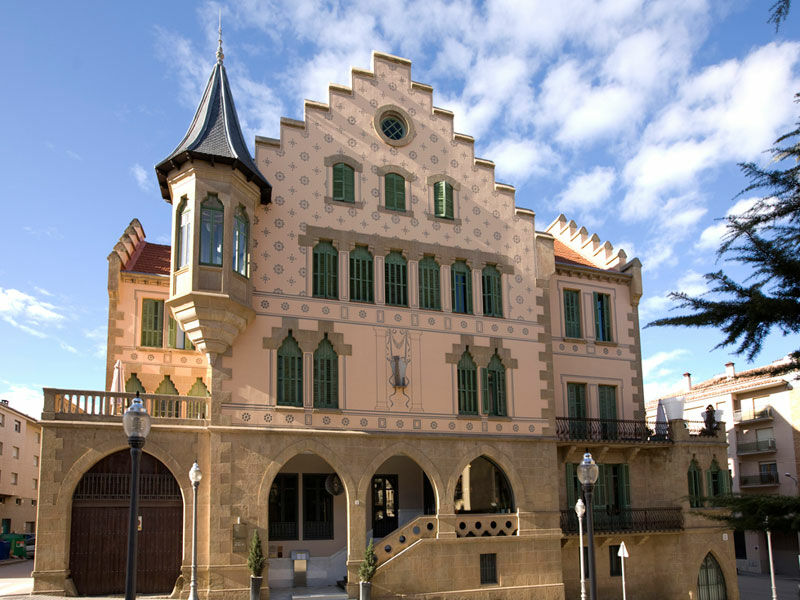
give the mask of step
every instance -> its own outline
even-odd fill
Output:
[[[332,588],[328,589],[322,589],[318,590],[310,589],[306,591],[293,591],[291,595],[291,600],[347,600],[348,596],[347,593],[337,588]]]

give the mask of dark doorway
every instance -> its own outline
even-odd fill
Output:
[[[427,476],[423,471],[422,475],[423,481],[423,513],[426,515],[436,515],[436,500],[432,484]]]
[[[379,539],[398,528],[398,475],[375,475],[372,480],[373,524],[373,537]]]

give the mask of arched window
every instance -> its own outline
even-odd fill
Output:
[[[131,373],[125,385],[125,391],[129,393],[134,393],[138,392],[141,394],[147,393],[143,385],[139,379],[136,373]]]
[[[400,175],[396,173],[388,173],[385,177],[385,200],[387,209],[399,211],[405,211],[405,179]]]
[[[462,354],[457,367],[458,399],[459,414],[478,414],[477,367],[468,349]]]
[[[314,353],[314,408],[338,408],[338,357],[326,333]]]
[[[207,397],[210,395],[207,388],[202,379],[203,378],[198,377],[195,382],[190,389],[187,395],[194,397]]]
[[[312,263],[312,292],[314,297],[334,299],[338,299],[338,252],[329,241],[321,241],[314,247]]]
[[[374,302],[373,277],[373,257],[366,247],[362,246],[356,246],[350,253],[350,300],[362,302]]]
[[[283,406],[303,406],[303,383],[302,352],[290,329],[288,335],[278,350],[277,363],[277,404]]]
[[[494,265],[487,265],[482,271],[482,283],[483,309],[484,315],[494,317],[502,317],[502,302],[501,279],[500,273]]]
[[[472,305],[472,299],[471,270],[464,261],[457,261],[452,264],[451,271],[452,311],[456,313],[470,314],[473,312]]]
[[[385,259],[385,301],[387,305],[404,306],[408,306],[407,279],[407,264],[405,259],[399,252],[393,251],[388,254]]]
[[[201,377],[198,377],[190,389],[187,395],[194,398],[202,398],[199,400],[191,400],[186,402],[187,408],[186,418],[205,418],[206,412],[206,398],[210,396],[210,394]]]
[[[687,473],[688,481],[688,490],[690,507],[696,508],[702,506],[702,475],[698,463],[693,458]]]
[[[201,203],[200,259],[200,263],[205,265],[222,266],[223,243],[224,209],[216,195],[211,194]]]
[[[464,470],[456,485],[454,499],[455,513],[510,513],[515,509],[514,504],[513,490],[504,472],[492,461],[483,455],[472,461]]]
[[[249,220],[243,207],[239,207],[236,211],[234,217],[233,248],[233,270],[240,275],[247,277],[249,276],[249,255],[248,250],[249,228]]]
[[[419,299],[420,309],[441,310],[440,279],[440,266],[432,256],[426,256],[418,263],[419,285]]]
[[[153,399],[153,405],[152,415],[155,417],[180,417],[180,400],[165,398]],[[169,376],[165,375],[154,394],[163,395],[176,396],[180,394]]]
[[[501,360],[495,351],[486,369],[482,369],[483,377],[483,413],[495,416],[506,416],[506,393],[505,370]]]
[[[700,569],[698,577],[698,600],[727,600],[727,595],[725,579],[719,564],[712,554],[708,553],[702,563]]]
[[[177,225],[176,246],[177,250],[176,259],[176,268],[180,269],[190,264],[191,260],[190,247],[191,249],[191,213],[187,198],[183,197],[177,211]]]
[[[436,217],[454,219],[453,192],[453,188],[451,184],[445,181],[439,181],[434,184],[434,213]]]
[[[354,192],[354,169],[345,163],[338,163],[333,166],[333,177],[332,196],[333,200],[350,203],[354,203],[355,199]]]

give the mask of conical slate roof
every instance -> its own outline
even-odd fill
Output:
[[[204,160],[213,164],[218,162],[232,165],[243,173],[261,189],[261,204],[270,203],[272,186],[259,171],[250,155],[242,134],[220,51],[201,101],[194,118],[184,138],[173,152],[155,167],[163,199],[171,200],[167,179],[168,173],[190,159]]]

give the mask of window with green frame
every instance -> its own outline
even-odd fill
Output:
[[[731,493],[731,484],[730,471],[721,469],[715,457],[711,462],[710,468],[706,472],[707,495],[709,499],[713,499]]]
[[[249,228],[249,221],[244,208],[240,206],[235,212],[234,217],[233,246],[233,271],[245,277],[249,277],[249,255],[248,250]]]
[[[146,347],[163,347],[163,338],[164,300],[146,299],[142,300],[141,340],[141,346]]]
[[[457,368],[458,400],[458,406],[459,414],[478,414],[477,367],[468,349],[466,349],[459,360]]]
[[[456,313],[472,314],[472,280],[471,270],[467,265],[465,261],[455,261],[451,268],[451,283],[452,311]]]
[[[320,342],[314,353],[314,378],[313,403],[315,408],[338,408],[338,356],[326,334]]]
[[[194,346],[191,341],[172,316],[168,316],[168,348],[178,349],[195,350]]]
[[[702,491],[702,474],[698,464],[695,459],[692,459],[687,473],[688,481],[688,491],[690,507],[695,508],[702,507],[703,496]]]
[[[400,175],[396,173],[388,173],[385,177],[385,208],[398,211],[406,211],[405,198],[405,179]]]
[[[312,292],[314,297],[334,299],[338,299],[338,253],[334,246],[329,241],[321,241],[313,248],[312,267]]]
[[[586,439],[588,432],[588,425],[586,421],[587,416],[586,401],[586,384],[567,382],[568,415],[569,419],[570,439]]]
[[[125,385],[125,391],[129,393],[134,393],[138,392],[141,394],[147,393],[142,383],[139,379],[136,373],[131,373]]]
[[[612,341],[611,311],[610,300],[610,295],[596,292],[593,295],[595,317],[596,337],[596,341]]]
[[[354,174],[354,169],[345,163],[338,163],[333,166],[333,174],[332,199],[338,201],[351,203],[355,203],[354,186],[355,177]]]
[[[288,335],[278,350],[277,357],[277,404],[281,406],[303,406],[303,381],[302,352],[290,329]]]
[[[609,385],[598,385],[598,414],[600,421],[601,437],[605,440],[612,440],[618,438],[617,404],[617,387]]]
[[[434,213],[436,217],[454,219],[453,186],[445,181],[439,181],[434,184]]]
[[[224,207],[216,195],[211,194],[201,203],[200,234],[200,263],[204,265],[222,266],[224,215]]]
[[[580,312],[580,291],[565,289],[563,292],[564,316],[565,322],[565,337],[570,338],[580,339],[582,335]]]
[[[384,262],[385,270],[385,303],[388,305],[403,306],[408,306],[407,275],[407,262],[400,252],[392,251],[386,257]]]
[[[366,247],[362,246],[356,246],[350,253],[349,257],[350,261],[350,300],[360,302],[374,302],[373,273],[373,257]]]
[[[483,311],[485,316],[496,317],[503,317],[502,306],[502,301],[501,278],[500,273],[495,265],[486,265],[482,271],[482,285]]]
[[[157,417],[180,417],[180,400],[169,398],[155,398],[152,402],[152,416]],[[160,395],[177,396],[179,392],[169,376],[166,374],[155,391],[155,394]]]
[[[606,529],[615,529],[614,525],[622,525],[621,521],[629,519],[631,503],[630,494],[630,471],[628,463],[614,463],[610,464],[598,464],[598,478],[595,484],[592,497],[592,504],[594,511],[595,527]],[[578,498],[583,498],[582,489],[577,477],[577,463],[566,463],[567,506],[574,511],[574,506]]]
[[[432,310],[441,310],[440,277],[440,266],[436,260],[430,256],[426,256],[418,262],[419,285],[419,300],[420,308]]]
[[[506,391],[505,368],[501,360],[496,351],[487,367],[482,369],[482,380],[483,413],[493,416],[506,416]]]
[[[178,216],[176,220],[178,224],[176,249],[177,249],[176,260],[176,268],[179,269],[188,265],[191,261],[190,249],[191,247],[191,213],[187,197],[182,197],[177,212]]]

